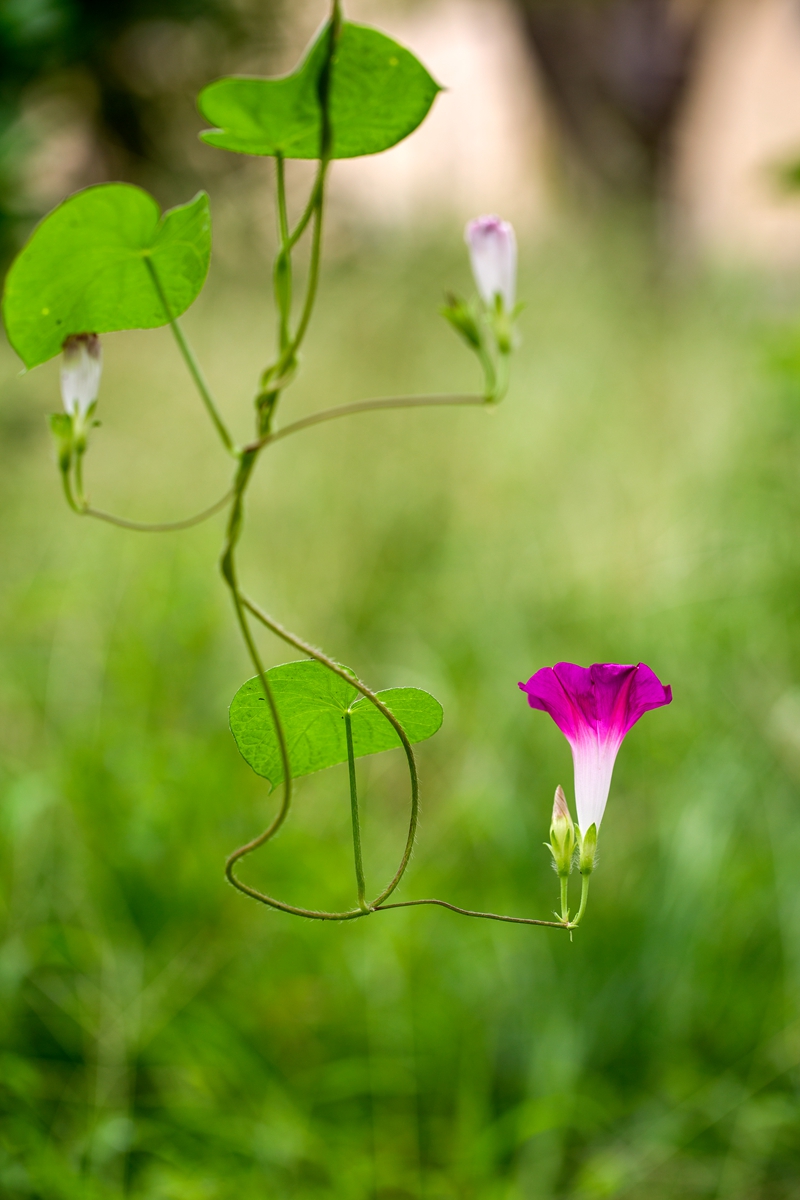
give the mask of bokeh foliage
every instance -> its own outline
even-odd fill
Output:
[[[275,801],[242,761],[225,726],[225,707],[249,672],[213,568],[221,531],[212,524],[172,538],[127,534],[71,517],[61,506],[42,416],[55,405],[57,363],[21,380],[4,352],[0,492],[0,789],[0,1194],[11,1198],[405,1198],[792,1198],[800,1178],[797,1003],[800,996],[799,692],[800,359],[793,330],[757,281],[711,278],[660,284],[631,224],[553,238],[523,263],[524,343],[509,400],[496,412],[374,414],[307,432],[278,446],[255,494],[243,565],[246,583],[281,619],[332,650],[374,684],[428,687],[445,704],[444,728],[419,750],[424,782],[421,841],[399,898],[434,894],[473,907],[548,916],[558,889],[543,846],[555,784],[572,784],[568,746],[544,715],[530,712],[515,684],[552,661],[648,661],[675,690],[674,705],[641,721],[622,747],[603,830],[590,914],[572,946],[560,933],[474,923],[437,910],[386,913],[348,926],[321,927],[260,909],[223,884],[223,855],[263,827]],[[430,319],[442,287],[466,272],[454,228],[435,247],[378,244],[328,270],[305,374],[286,399],[291,414],[359,396],[472,383],[455,339]],[[221,495],[228,483],[198,405],[164,330],[107,336],[100,430],[90,455],[90,491],[98,503],[140,518],[180,517]],[[291,822],[272,849],[247,864],[245,877],[288,900],[335,905],[353,893],[346,772],[340,767],[302,782]],[[239,432],[269,317],[263,285],[226,283],[214,276],[187,322]],[[408,797],[395,751],[363,772],[368,882],[382,879],[402,844]],[[288,656],[265,639],[272,663]]]
[[[37,148],[21,119],[30,100],[45,93],[67,98],[85,110],[98,145],[110,151],[115,175],[137,182],[158,180],[165,194],[159,198],[172,201],[175,184],[189,192],[198,185],[189,163],[178,157],[169,134],[175,109],[192,111],[195,91],[226,65],[226,53],[241,53],[246,44],[264,45],[280,7],[279,0],[242,0],[234,4],[227,0],[49,0],[5,0],[0,6],[0,254],[5,258],[42,213],[28,208],[21,192],[21,178],[29,154]],[[151,63],[135,63],[134,44],[146,51],[147,35],[187,32],[200,31],[204,46],[212,48],[198,78],[191,78],[175,40],[160,48],[161,65],[153,72]],[[76,180],[77,185],[102,181],[102,175]]]

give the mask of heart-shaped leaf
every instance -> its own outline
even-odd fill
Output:
[[[129,184],[112,183],[90,187],[68,198],[42,220],[12,264],[5,282],[3,314],[9,340],[27,367],[34,367],[59,353],[66,338],[74,334],[158,327],[185,311],[201,291],[208,269],[211,245],[210,218],[207,195],[202,191],[193,201],[163,214],[150,194]],[[149,258],[170,308],[167,314],[146,263]]]
[[[344,714],[350,712],[355,756],[359,757],[398,747],[402,744],[393,726],[367,698],[320,663],[304,660],[272,668],[267,675],[281,719],[294,778],[306,775],[347,760]],[[256,677],[245,683],[236,694],[230,708],[230,727],[242,755],[255,772],[275,785],[284,779],[283,766],[277,737],[260,679]],[[413,688],[394,688],[376,694],[397,718],[412,743],[424,740],[440,729],[443,714],[441,706],[429,693]]]
[[[412,53],[378,30],[344,21],[332,70],[329,109],[333,140],[332,158],[348,158],[378,153],[398,143],[416,129],[427,114],[440,87]],[[207,86],[198,97],[201,114],[219,128],[203,132],[200,138],[213,146],[241,153],[311,160],[320,156],[322,121],[318,84],[327,59],[329,28],[327,24],[298,69],[286,77],[274,79],[238,77],[223,78]]]

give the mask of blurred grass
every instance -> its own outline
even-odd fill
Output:
[[[20,380],[13,355],[3,351],[0,462],[0,822],[0,1196],[44,1198],[494,1200],[795,1197],[800,1176],[800,812],[800,548],[800,358],[791,287],[726,276],[663,280],[632,224],[574,227],[528,253],[522,273],[524,339],[510,396],[500,410],[368,415],[303,433],[271,450],[254,491],[242,562],[245,585],[274,614],[380,686],[428,686],[445,705],[445,728],[420,750],[424,798],[420,840],[400,898],[435,895],[474,907],[547,917],[558,892],[543,843],[555,784],[572,785],[568,746],[545,716],[529,711],[515,684],[553,661],[647,661],[675,690],[675,703],[637,725],[619,756],[586,926],[571,945],[558,933],[469,921],[436,909],[394,912],[349,926],[321,927],[259,909],[223,884],[224,855],[264,826],[275,803],[240,759],[226,727],[226,705],[249,671],[215,568],[222,518],[181,535],[145,537],[72,518],[61,502],[43,415],[57,404],[57,363]],[[434,311],[444,286],[468,287],[457,229],[433,245],[370,243],[329,268],[302,378],[286,397],[284,418],[360,396],[473,386],[470,362]],[[136,519],[178,519],[224,493],[228,469],[164,332],[107,336],[101,419],[88,464],[93,502]],[[244,877],[302,904],[341,903],[352,897],[346,780],[339,768],[301,784],[291,823],[275,845],[245,865]],[[268,355],[270,311],[259,285],[218,274],[186,322],[239,437],[248,435],[251,382]],[[388,756],[363,768],[367,873],[374,889],[399,855],[407,816],[402,765]],[[269,662],[294,657],[265,638]]]

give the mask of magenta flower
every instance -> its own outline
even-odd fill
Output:
[[[595,664],[587,668],[568,663],[558,663],[552,668],[543,668],[519,688],[526,692],[530,706],[548,712],[571,745],[574,763],[575,795],[579,828],[585,834],[593,823],[599,829],[606,804],[615,760],[625,735],[645,712],[669,704],[672,699],[671,688],[662,684],[652,670],[646,665]]]

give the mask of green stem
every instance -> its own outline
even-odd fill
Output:
[[[297,330],[286,352],[287,363],[292,363],[303,341],[309,325],[316,300],[319,282],[321,255],[324,196],[324,175],[314,212],[311,256],[305,301]]]
[[[285,179],[285,165],[283,156],[279,154],[276,157],[276,184],[279,231],[281,246],[275,261],[274,276],[274,291],[279,314],[279,344],[281,356],[285,354],[291,341],[290,324],[293,286],[291,248],[288,221]]]
[[[269,707],[277,736],[284,774],[284,791],[280,811],[266,832],[247,846],[229,857],[226,873],[239,858],[274,835],[283,823],[289,811],[292,787],[291,767],[284,732],[272,690],[252,635],[239,591],[235,560],[235,549],[241,534],[243,515],[243,499],[255,462],[255,455],[246,455],[241,460],[234,487],[234,500],[226,532],[226,540],[221,562],[222,575],[229,587],[241,633],[250,657],[258,675]]]
[[[340,0],[333,0],[330,24],[330,32],[327,58],[320,76],[318,93],[321,111],[321,133],[318,175],[314,185],[309,213],[313,218],[312,248],[305,303],[296,333],[283,357],[287,363],[291,363],[305,336],[315,303],[319,280],[326,177],[333,147],[333,133],[330,116],[330,96],[335,56],[341,34],[342,20]]]
[[[282,160],[278,160],[277,180],[281,249],[278,258],[284,274],[291,275],[291,251],[312,218],[314,222],[310,265],[305,298],[299,324],[294,337],[289,334],[289,316],[284,283],[276,264],[276,293],[280,314],[280,353],[277,362],[263,371],[260,391],[256,398],[256,407],[259,414],[259,437],[264,435],[262,411],[269,404],[271,414],[277,402],[279,392],[290,380],[296,364],[296,356],[308,329],[316,299],[319,281],[326,176],[332,152],[333,134],[330,118],[330,91],[335,53],[341,33],[342,17],[339,0],[333,1],[327,59],[320,75],[318,91],[321,113],[321,134],[318,172],[306,210],[294,234],[289,233]]]
[[[579,908],[575,918],[571,923],[572,928],[578,926],[584,914],[587,905],[589,888],[590,874],[581,874],[581,895]]]
[[[278,360],[263,372],[260,392],[256,399],[256,407],[260,411],[268,404],[273,411],[277,402],[278,394],[291,379],[296,365],[296,356],[308,329],[316,300],[319,282],[321,254],[322,216],[324,204],[324,184],[327,162],[320,164],[320,183],[316,186],[312,210],[314,225],[310,265],[303,308],[296,333],[291,337],[288,326],[288,312],[285,308],[285,299],[280,289],[281,283],[276,262],[276,300],[280,315],[280,338],[281,350]],[[277,262],[290,261],[291,245],[283,244]],[[259,426],[260,441],[259,446],[264,444],[264,430]],[[284,320],[284,309],[287,314]]]
[[[210,389],[199,364],[177,320],[172,315],[167,298],[151,258],[148,254],[143,260],[150,274],[176,342],[203,402],[225,448],[231,453],[235,453],[233,441],[219,413]]]
[[[498,357],[498,362],[495,375],[495,386],[491,399],[493,403],[497,404],[504,398],[508,390],[510,379],[510,355],[501,353]]]
[[[245,452],[254,452],[267,445],[300,431],[328,421],[351,415],[373,411],[406,409],[422,407],[439,407],[462,406],[487,407],[485,396],[464,394],[405,396],[370,399],[335,407],[312,414],[264,436],[245,447]]]
[[[75,500],[71,487],[69,468],[62,468],[61,471],[62,484],[66,500],[71,510],[79,515],[84,515],[84,510],[79,507]]]
[[[243,453],[234,486],[234,498],[226,533],[226,540],[221,561],[221,571],[230,591],[242,636],[262,686],[270,711],[278,740],[284,779],[284,788],[281,806],[274,819],[264,832],[232,853],[226,861],[225,874],[229,882],[238,890],[256,900],[278,910],[312,919],[329,920],[351,920],[366,914],[360,909],[338,913],[323,912],[290,905],[249,886],[236,877],[234,869],[237,862],[266,843],[276,835],[286,819],[290,808],[292,792],[292,774],[285,734],[273,692],[248,623],[244,599],[239,587],[235,561],[235,551],[242,532],[245,493],[250,481],[257,455]]]
[[[285,183],[285,161],[283,155],[279,153],[276,157],[276,174],[278,205],[279,231],[282,246],[287,246],[290,240]]]
[[[351,806],[351,814],[355,872],[357,884],[358,905],[365,913],[369,911],[365,898],[366,890],[363,865],[356,774],[351,715],[349,711],[344,714],[348,759]]]
[[[125,529],[143,532],[175,532],[190,528],[203,522],[222,510],[235,494],[232,488],[222,498],[206,509],[191,517],[179,521],[162,523],[147,523],[132,521],[88,506],[83,510],[83,514]]]
[[[568,927],[561,921],[548,921],[529,918],[524,918],[473,910],[468,910],[439,899],[428,898],[401,902],[395,902],[376,906],[375,911],[381,911],[404,908],[422,905],[437,905],[466,916],[509,923],[540,926],[551,928],[564,929]]]
[[[561,917],[564,922],[568,922],[569,918],[568,901],[568,891],[569,877],[563,874],[560,878],[561,908]]]
[[[77,497],[77,502],[81,512],[85,513],[88,507],[84,493],[83,480],[83,460],[85,452],[85,441],[82,441],[80,446],[76,447],[74,465],[75,488]]]
[[[491,403],[496,402],[498,387],[497,376],[495,366],[491,356],[482,343],[476,350],[476,352],[484,372],[485,382],[485,394],[484,398],[486,402]]]
[[[289,248],[293,249],[303,235],[314,214],[319,197],[321,187],[324,180],[328,164],[320,162],[311,192],[304,211],[294,230],[289,235]]]

